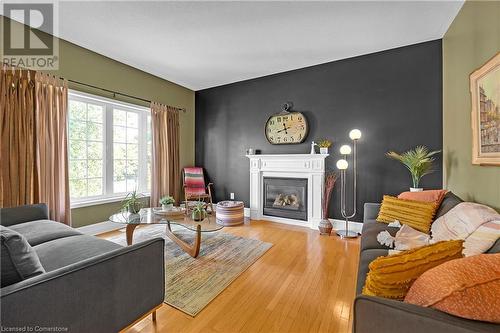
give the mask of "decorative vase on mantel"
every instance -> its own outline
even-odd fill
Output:
[[[325,180],[323,197],[322,208],[322,219],[319,224],[318,227],[321,235],[330,235],[333,229],[333,225],[328,218],[328,209],[331,197],[331,194],[335,184],[338,175],[334,172],[328,172],[325,176]]]

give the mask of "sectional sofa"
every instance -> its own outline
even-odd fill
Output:
[[[354,333],[374,333],[378,332],[391,333],[431,333],[435,332],[446,333],[495,332],[500,332],[500,325],[484,322],[470,320],[450,315],[440,311],[394,300],[362,295],[362,291],[368,271],[370,262],[380,256],[387,256],[389,248],[379,243],[376,238],[380,232],[386,230],[394,237],[399,228],[390,227],[385,223],[375,222],[380,208],[380,204],[372,203],[366,203],[364,207],[364,218],[361,241],[357,283],[357,295],[354,306]],[[450,192],[445,197],[436,214],[436,218],[442,216],[462,200]],[[500,253],[500,241],[499,239],[487,253]]]

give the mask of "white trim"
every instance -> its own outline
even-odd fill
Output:
[[[107,104],[113,104],[122,107],[132,109],[138,111],[143,111],[150,112],[150,108],[142,106],[129,103],[123,102],[108,98],[99,96],[70,89],[68,92],[68,96],[79,98],[86,100],[88,99],[102,103]]]
[[[104,221],[106,222],[101,222],[88,225],[77,228],[76,229],[81,232],[85,234],[94,236],[97,235],[104,233],[121,229],[125,227],[125,225],[108,221]]]
[[[349,221],[348,226],[350,231],[354,231],[360,234],[362,229],[363,223],[361,222]],[[333,219],[329,219],[330,221],[333,225],[334,230],[344,230],[345,228],[345,220]]]
[[[101,197],[89,199],[90,200],[75,201],[70,204],[71,209],[91,206],[104,204],[108,203],[119,202],[124,200],[126,196],[126,194],[124,195],[109,197]],[[148,198],[150,197],[150,193],[140,193],[140,195],[144,198]]]

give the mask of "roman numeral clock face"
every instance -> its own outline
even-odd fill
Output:
[[[272,144],[291,144],[302,143],[306,138],[308,131],[308,125],[307,120],[303,114],[299,112],[286,112],[271,116],[268,120],[265,128],[267,140]]]

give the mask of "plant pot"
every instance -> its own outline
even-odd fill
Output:
[[[318,227],[319,230],[321,235],[330,235],[333,228],[333,226],[331,222],[327,219],[322,219],[319,224]]]
[[[170,211],[173,210],[173,204],[162,204],[162,210],[166,211]]]
[[[328,152],[329,148],[320,147],[320,154],[328,154]]]
[[[141,207],[140,203],[137,204],[128,206],[127,209],[127,211],[131,214],[138,214],[141,208]]]
[[[410,192],[419,192],[423,191],[423,188],[416,188],[410,187]]]
[[[206,217],[206,211],[193,211],[191,215],[192,219],[195,221],[201,221],[205,219]]]

